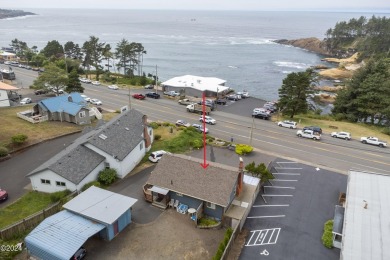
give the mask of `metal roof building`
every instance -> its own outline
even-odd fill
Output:
[[[340,260],[365,260],[369,259],[382,260],[390,259],[390,180],[390,176],[376,173],[353,171],[349,172],[343,230],[343,236]]]
[[[41,259],[48,259],[53,260],[62,259],[66,260],[70,259],[75,252],[84,244],[87,239],[106,227],[102,224],[98,223],[64,210],[52,216],[47,218],[32,231],[25,239],[26,245],[30,254]]]

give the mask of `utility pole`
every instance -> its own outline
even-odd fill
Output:
[[[254,123],[254,119],[255,119],[253,116],[252,120],[253,118],[252,125],[250,133],[250,139],[249,143],[252,147],[252,139],[253,133]]]
[[[155,83],[155,87],[156,85],[155,89],[155,93],[157,93],[158,86],[158,82],[157,77],[158,79],[157,72],[157,64],[156,66],[156,70]]]
[[[129,109],[133,108],[131,106],[131,97],[130,86],[128,87],[129,93],[128,92],[129,100]]]

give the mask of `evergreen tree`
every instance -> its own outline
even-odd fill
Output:
[[[73,69],[68,76],[69,77],[68,82],[66,89],[66,92],[70,93],[73,92],[77,92],[82,93],[84,92],[84,88],[83,88],[79,79],[79,77],[76,69]]]
[[[283,84],[279,90],[279,100],[277,104],[278,109],[284,114],[289,115],[291,119],[298,113],[306,113],[308,109],[307,96],[313,92],[312,85],[316,79],[316,75],[310,68],[304,72],[296,72],[288,74],[286,78],[283,80]]]

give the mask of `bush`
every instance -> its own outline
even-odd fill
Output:
[[[117,172],[116,170],[111,168],[107,168],[99,172],[98,179],[99,182],[104,185],[109,185],[113,183],[115,181]]]
[[[152,122],[148,125],[154,129],[157,129],[160,125],[159,124],[155,122]]]
[[[333,220],[328,220],[324,225],[324,232],[322,236],[322,242],[324,246],[328,248],[332,248],[333,246],[333,237],[332,233],[333,227]]]
[[[161,139],[161,135],[160,134],[156,134],[154,137],[154,141],[155,139],[156,141]]]
[[[0,157],[4,157],[8,155],[9,152],[7,148],[5,147],[0,147]]]
[[[214,260],[218,260],[221,259],[222,256],[229,241],[233,232],[233,231],[230,227],[226,230],[225,235],[223,241],[222,240],[215,255],[212,259]]]
[[[90,187],[93,186],[97,187],[101,187],[102,186],[100,182],[96,181],[91,181],[93,182],[90,182],[86,184],[82,187],[81,191],[85,191],[86,190]]]
[[[63,198],[70,194],[72,192],[69,190],[63,190],[65,191],[61,191],[55,192],[50,194],[50,200],[54,203],[59,201]]]
[[[253,147],[249,145],[241,144],[236,144],[236,147],[235,152],[240,155],[245,155],[251,153],[253,151]]]
[[[193,148],[197,148],[198,149],[203,147],[203,143],[202,140],[198,139],[194,139],[196,140],[192,140],[192,144]]]
[[[27,135],[21,134],[16,135],[12,136],[12,143],[19,145],[24,143],[27,139],[28,138]]]
[[[168,122],[164,122],[162,125],[166,127],[172,125]]]
[[[387,135],[390,135],[390,128],[388,127],[384,128],[380,131],[383,133]]]

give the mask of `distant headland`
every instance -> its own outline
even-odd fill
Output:
[[[22,10],[16,10],[0,9],[0,19],[4,19],[9,18],[18,17],[30,15],[36,15],[35,13],[27,12],[26,12]]]

